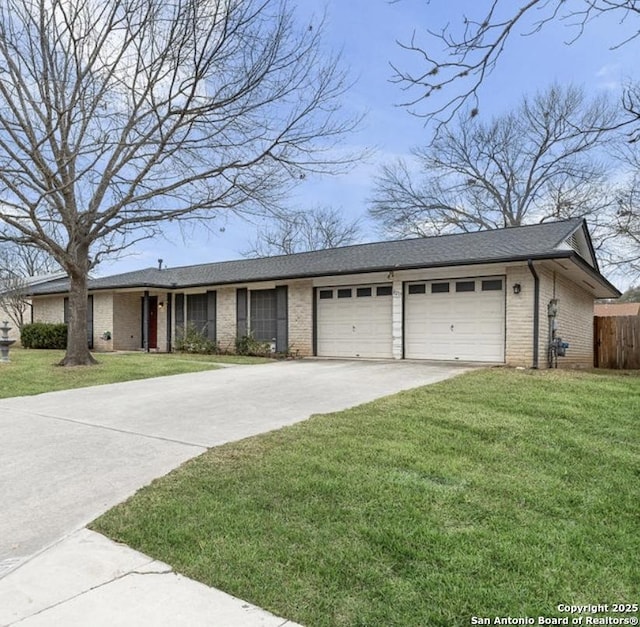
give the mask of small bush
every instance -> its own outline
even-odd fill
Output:
[[[245,335],[236,339],[236,354],[248,356],[273,357],[273,354],[271,350],[271,342],[257,340],[251,335]]]
[[[218,344],[206,337],[204,333],[200,331],[192,324],[188,324],[187,329],[177,334],[175,345],[175,350],[179,352],[195,354],[216,354],[220,353]]]
[[[33,324],[24,325],[21,331],[21,343],[24,348],[39,349],[55,349],[62,350],[66,349],[67,343],[67,324],[39,323],[31,323]]]

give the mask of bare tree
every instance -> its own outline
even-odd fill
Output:
[[[2,315],[4,320],[8,319],[20,331],[26,322],[30,307],[30,303],[27,294],[28,287],[27,283],[23,277],[15,276],[5,276],[0,278],[0,315]]]
[[[478,93],[480,87],[495,67],[512,37],[520,35],[535,35],[551,22],[563,21],[573,29],[573,40],[579,38],[586,29],[594,27],[593,23],[597,18],[613,13],[622,21],[632,22],[640,17],[640,2],[632,0],[529,0],[516,3],[511,0],[488,0],[482,3],[474,3],[474,9],[478,7],[478,17],[462,16],[460,23],[448,24],[439,31],[428,30],[423,40],[415,32],[408,43],[400,45],[415,55],[421,68],[416,73],[393,66],[395,73],[392,80],[400,85],[408,96],[403,104],[416,114],[431,118],[443,115],[442,121],[449,122],[459,111],[468,110],[471,116],[478,113],[479,102]],[[620,47],[640,36],[640,29],[632,23],[629,35],[611,42],[611,47]],[[460,88],[442,102],[431,97],[452,86]],[[634,120],[640,120],[640,108],[634,106],[631,111]]]
[[[5,243],[0,249],[0,276],[15,276],[25,278],[34,277],[51,274],[60,271],[60,267],[53,258],[44,251],[38,248],[17,245],[10,243]]]
[[[410,234],[422,236],[444,233],[498,228],[588,214],[601,219],[612,201],[605,182],[606,168],[591,154],[609,137],[603,129],[612,123],[615,114],[605,99],[588,100],[580,88],[554,86],[531,97],[525,97],[517,110],[497,117],[488,123],[460,115],[457,124],[445,127],[428,147],[414,150],[417,165],[415,169],[402,161],[384,167],[377,179],[369,213],[388,231],[403,236]]]
[[[612,223],[612,228],[617,238],[617,247],[614,262],[628,264],[631,270],[635,272],[636,276],[640,278],[640,147],[636,144],[625,146],[624,150],[620,151],[620,164],[630,170],[629,178],[617,186],[615,214]]]
[[[86,344],[87,275],[101,259],[158,232],[165,220],[210,219],[221,213],[275,208],[291,186],[310,172],[338,172],[351,158],[337,151],[338,142],[358,121],[342,117],[337,107],[347,85],[337,58],[324,56],[321,45],[322,23],[298,26],[284,0],[0,0],[0,239],[36,246],[50,254],[70,276],[69,337],[64,365],[95,363]]]
[[[0,250],[0,310],[5,313],[16,327],[20,330],[26,322],[27,314],[30,309],[30,302],[27,294],[29,278],[53,273],[60,268],[52,258],[40,249],[12,244],[4,244]]]
[[[243,252],[243,256],[252,257],[262,257],[333,248],[354,243],[360,236],[360,220],[348,220],[341,210],[328,207],[316,207],[307,211],[298,211],[281,215],[274,221],[268,223],[260,229],[256,238],[251,244],[249,249]]]

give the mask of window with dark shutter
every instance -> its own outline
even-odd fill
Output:
[[[277,337],[277,299],[276,290],[252,290],[250,293],[250,326],[253,337],[257,340],[270,342]]]
[[[206,293],[204,294],[191,294],[187,295],[187,324],[193,326],[198,332],[206,335],[208,326],[208,297]]]

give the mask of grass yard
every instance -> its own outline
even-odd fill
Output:
[[[295,426],[213,449],[144,489],[93,523],[92,528],[172,565],[177,571],[308,626],[468,626],[473,618],[560,616],[557,604],[636,603],[640,600],[640,376],[608,373],[479,370],[439,384],[396,395],[340,413],[318,416]]]
[[[258,358],[234,356],[134,353],[100,353],[94,355],[99,362],[98,366],[64,368],[56,365],[63,357],[64,351],[10,349],[10,363],[0,363],[0,398],[39,394],[44,392],[75,388],[176,374],[195,372],[218,368],[220,363],[235,363],[240,364],[263,363],[270,360]]]

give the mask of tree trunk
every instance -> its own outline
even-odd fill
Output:
[[[88,277],[88,271],[79,271],[75,268],[69,272],[70,282],[70,287],[68,313],[68,325],[67,348],[65,356],[59,365],[64,366],[81,366],[94,365],[98,363],[90,353],[88,342],[87,315],[88,291],[87,285]]]

